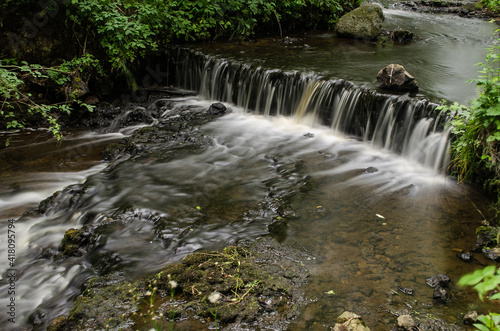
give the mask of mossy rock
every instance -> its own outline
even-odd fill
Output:
[[[335,27],[335,31],[339,37],[355,39],[363,39],[372,40],[376,38],[381,32],[384,19],[383,11],[380,6],[373,4],[365,4],[360,7],[348,13],[341,17]]]
[[[98,236],[93,233],[93,229],[89,226],[85,226],[80,229],[76,229],[72,228],[66,231],[60,245],[59,250],[63,256],[82,256],[86,252],[94,247],[95,243],[97,242]]]
[[[153,318],[159,323],[176,327],[178,323],[186,324],[203,322],[211,327],[247,328],[254,329],[258,326],[263,329],[285,329],[291,320],[298,316],[302,307],[308,303],[300,287],[309,281],[309,272],[298,261],[307,259],[309,255],[288,247],[283,247],[271,238],[264,238],[250,248],[231,246],[221,251],[202,251],[189,255],[180,263],[165,266],[157,273],[133,282],[126,281],[118,272],[91,280],[82,294],[77,298],[67,319],[56,318],[49,327],[54,331],[74,330],[84,325],[86,330],[98,330],[102,329],[121,330],[151,329],[154,325]],[[217,296],[217,300],[213,300],[214,292]]]

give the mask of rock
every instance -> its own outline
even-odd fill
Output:
[[[65,316],[61,316],[54,319],[47,328],[47,331],[61,331],[66,330],[65,325],[66,327],[67,317]]]
[[[478,313],[475,311],[470,311],[466,313],[463,318],[463,323],[467,325],[472,325],[478,321]]]
[[[442,273],[437,275],[426,279],[426,284],[434,288],[433,299],[439,302],[444,303],[448,303],[452,298],[452,294],[449,288],[450,278]]]
[[[414,92],[418,91],[418,84],[414,77],[409,73],[405,69],[402,65],[396,64],[390,64],[384,68],[379,71],[377,75],[377,82],[381,88],[395,91],[406,92]]]
[[[476,245],[480,251],[483,247],[487,246],[494,247],[496,243],[497,234],[499,230],[498,228],[490,226],[480,226],[476,231],[477,236],[476,239]]]
[[[404,330],[412,330],[415,325],[415,321],[413,319],[410,315],[402,315],[397,318],[398,327]]]
[[[439,285],[435,287],[433,294],[433,299],[441,303],[445,304],[451,301],[452,297],[452,295],[449,289]]]
[[[66,231],[62,240],[60,244],[59,250],[63,256],[69,257],[70,256],[82,256],[88,251],[95,247],[95,245],[99,237],[93,233],[93,229],[89,226],[85,226],[80,229],[76,229],[72,228]]]
[[[426,279],[426,284],[434,288],[438,286],[447,287],[448,287],[449,283],[450,283],[450,279],[447,275],[441,274],[439,274],[437,275]]]
[[[490,259],[494,261],[500,260],[500,247],[495,247],[491,248],[487,248],[483,249],[483,253],[485,254],[486,258]]]
[[[84,101],[87,104],[91,105],[95,105],[99,103],[99,101],[98,97],[97,97],[93,95],[90,95],[86,97]]]
[[[413,289],[409,288],[401,287],[399,287],[399,291],[405,294],[409,295],[413,295],[414,292]]]
[[[119,127],[125,127],[134,125],[142,123],[149,124],[153,123],[154,121],[153,117],[150,115],[144,107],[136,107],[134,110],[128,111],[124,114],[124,116],[119,119],[118,123]]]
[[[335,27],[335,31],[339,37],[342,37],[356,39],[366,39],[371,40],[376,38],[380,34],[384,17],[382,9],[380,6],[373,4],[365,4],[360,7],[348,13],[341,17]]]
[[[378,172],[378,169],[374,167],[369,167],[367,168],[366,168],[364,172],[365,174]]]
[[[337,318],[337,322],[332,330],[337,331],[369,331],[370,329],[366,326],[364,322],[359,315],[351,312],[345,311],[342,315]]]
[[[207,112],[212,115],[214,115],[219,116],[224,114],[225,113],[227,109],[225,105],[221,103],[213,103],[209,108]]]
[[[462,261],[467,262],[471,262],[473,257],[472,253],[468,252],[465,252],[457,254],[457,257],[461,259]]]
[[[395,42],[399,42],[400,43],[412,41],[415,37],[414,33],[411,32],[407,30],[396,30],[392,32],[392,38]]]

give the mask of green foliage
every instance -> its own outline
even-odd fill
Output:
[[[152,0],[139,1],[135,0],[71,0],[67,6],[67,14],[70,20],[78,25],[87,27],[90,32],[96,35],[109,58],[113,68],[121,71],[126,70],[128,64],[141,57],[148,51],[155,51],[162,45],[172,41],[212,40],[221,37],[233,39],[244,39],[260,32],[268,32],[273,22],[284,26],[312,28],[320,22],[334,23],[345,10],[350,10],[359,5],[360,0],[288,0],[284,1],[252,0],[227,0],[215,1],[199,0],[195,1],[173,0],[168,1]]]
[[[472,80],[480,89],[479,96],[471,102],[469,107],[456,103],[450,106],[444,105],[437,107],[450,116],[450,123],[454,137],[452,145],[452,151],[454,158],[452,166],[461,181],[472,181],[476,170],[483,169],[493,172],[496,177],[500,176],[499,153],[498,148],[500,141],[500,58],[500,40],[487,50],[486,62],[477,64],[482,68],[478,79]]]
[[[481,3],[488,9],[496,13],[500,13],[500,1],[498,0],[481,0]]]
[[[41,115],[45,122],[49,125],[49,129],[59,141],[62,137],[61,129],[57,117],[56,113],[63,113],[70,114],[72,109],[71,104],[75,103],[92,111],[93,107],[80,101],[76,97],[77,90],[73,85],[84,81],[87,82],[92,74],[104,74],[97,60],[92,55],[88,54],[70,61],[65,61],[58,67],[46,67],[36,64],[29,64],[23,61],[20,65],[14,60],[0,60],[0,97],[1,101],[0,114],[0,118],[4,123],[6,128],[12,130],[23,129],[25,125],[23,118],[27,117],[31,117],[37,114]],[[47,80],[51,80],[64,87],[71,92],[66,96],[66,100],[60,103],[47,104],[35,101],[35,97],[31,93],[25,92],[25,80],[36,79],[42,81]]]
[[[458,282],[458,286],[472,286],[478,293],[480,299],[484,301],[484,296],[496,289],[500,284],[500,269],[497,270],[495,265],[485,267],[484,269],[479,269],[469,274],[462,276]],[[500,299],[500,293],[498,293],[493,295],[490,299]]]
[[[496,292],[489,297],[490,300],[496,300],[500,299],[500,293],[498,293],[500,282],[500,269],[496,270],[496,266],[488,266],[483,269],[476,270],[473,273],[462,276],[458,282],[458,286],[472,286],[478,293],[480,299],[484,301],[484,296],[492,292]],[[478,330],[485,331],[500,331],[500,314],[490,312],[488,315],[482,315],[477,318],[482,323],[475,323],[474,325]]]

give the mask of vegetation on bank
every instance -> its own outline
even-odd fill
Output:
[[[500,2],[497,0],[481,0],[480,2],[486,9],[490,10],[495,13],[500,13]]]
[[[451,170],[461,182],[476,183],[483,183],[486,190],[500,194],[500,60],[500,38],[488,51],[485,62],[477,64],[481,69],[479,78],[472,80],[479,88],[479,96],[470,102],[469,107],[456,103],[450,106],[444,105],[439,107],[450,116],[451,129],[454,136],[451,147],[452,161],[450,165]]]
[[[9,45],[0,52],[0,128],[16,130],[31,125],[28,120],[37,114],[43,118],[57,138],[61,138],[60,126],[57,120],[59,113],[69,114],[74,107],[84,106],[91,111],[91,106],[79,101],[90,80],[106,72],[109,80],[115,77],[124,77],[130,87],[135,88],[133,73],[134,64],[172,42],[211,40],[222,38],[234,40],[242,40],[257,34],[272,34],[283,37],[287,33],[299,30],[324,29],[332,27],[341,15],[360,5],[361,0],[223,0],[219,1],[145,0],[50,0],[46,1],[28,0],[6,0],[1,6],[0,25],[7,31],[0,35],[0,43]],[[53,37],[68,39],[63,41],[71,51],[64,50],[57,55],[65,54],[67,58],[42,58],[40,64],[27,64],[32,60],[29,55],[38,53],[36,48],[45,48]],[[31,93],[32,86],[27,81],[37,80],[38,86],[46,87],[45,92]],[[41,38],[47,31],[60,29],[65,31],[52,34],[49,40]]]

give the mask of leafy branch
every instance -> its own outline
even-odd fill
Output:
[[[59,67],[46,67],[36,64],[29,64],[23,61],[20,66],[13,60],[0,60],[0,98],[1,102],[0,111],[0,117],[3,121],[6,128],[10,130],[16,130],[25,128],[24,118],[28,118],[37,114],[41,115],[45,122],[49,125],[48,130],[53,133],[57,140],[61,140],[62,136],[60,124],[57,119],[57,113],[71,114],[72,105],[77,105],[85,108],[89,111],[93,111],[93,106],[87,104],[78,99],[78,84],[87,83],[94,71],[99,75],[104,74],[98,62],[90,53],[70,61],[64,61]],[[52,81],[63,88],[67,93],[64,101],[49,103],[37,102],[35,98],[31,93],[25,92],[26,81],[31,78],[43,81]],[[5,144],[9,145],[9,139]]]

